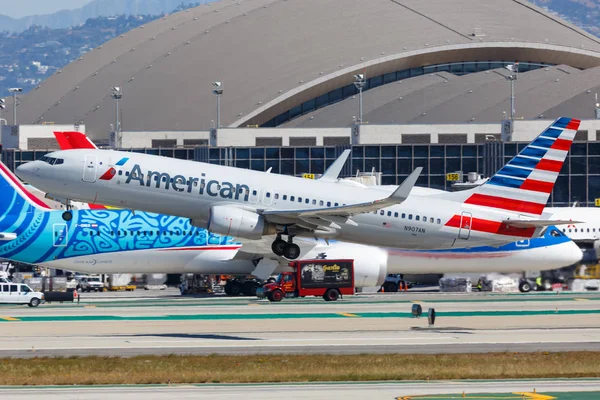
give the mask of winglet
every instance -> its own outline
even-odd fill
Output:
[[[339,175],[349,156],[352,150],[348,149],[345,150],[324,173],[319,179],[325,181],[336,181],[339,177]]]
[[[423,169],[422,167],[417,167],[402,183],[392,194],[389,199],[397,201],[397,203],[401,203],[407,199],[412,189],[416,183]]]

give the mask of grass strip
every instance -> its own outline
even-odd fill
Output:
[[[544,353],[509,353],[422,355],[286,355],[224,356],[220,355],[198,356],[139,356],[130,358],[110,357],[83,357],[18,359],[8,358],[0,359],[0,385],[81,385],[199,383],[240,383],[354,381],[481,379],[564,378],[600,377],[600,352],[572,352]]]

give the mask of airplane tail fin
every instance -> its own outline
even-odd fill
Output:
[[[48,210],[51,208],[41,200],[28,191],[21,183],[17,177],[0,161],[0,215],[15,214],[31,211],[32,207],[39,210]]]
[[[61,150],[80,149],[97,149],[97,146],[83,133],[74,131],[72,132],[54,132],[55,137],[61,149]]]
[[[564,117],[560,117],[545,130],[485,183],[478,187],[467,191],[455,193],[461,198],[452,198],[469,204],[537,216],[541,215],[558,177],[580,124],[580,120]]]

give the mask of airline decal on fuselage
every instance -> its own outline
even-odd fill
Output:
[[[154,187],[181,192],[191,193],[195,191],[200,195],[206,194],[213,197],[220,197],[226,199],[232,199],[239,200],[248,201],[250,190],[249,186],[244,184],[234,184],[226,181],[208,180],[203,172],[200,178],[194,177],[187,178],[182,175],[176,175],[172,177],[167,173],[148,170],[146,174],[143,173],[141,167],[135,163],[126,180],[125,183],[129,184],[133,181],[137,181],[142,186],[151,187],[154,183]]]

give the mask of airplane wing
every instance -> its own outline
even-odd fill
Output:
[[[580,221],[564,220],[550,220],[532,219],[530,220],[503,220],[502,223],[509,226],[519,228],[538,228],[550,226],[555,225],[571,225],[573,224],[584,223]]]
[[[266,217],[273,216],[288,218],[295,218],[306,219],[311,218],[322,219],[336,225],[337,221],[331,221],[337,217],[349,217],[355,214],[370,212],[393,205],[402,203],[407,199],[419,176],[423,167],[419,167],[414,170],[394,192],[386,198],[363,203],[359,203],[335,207],[331,207],[311,209],[268,210],[265,210],[260,213]]]

